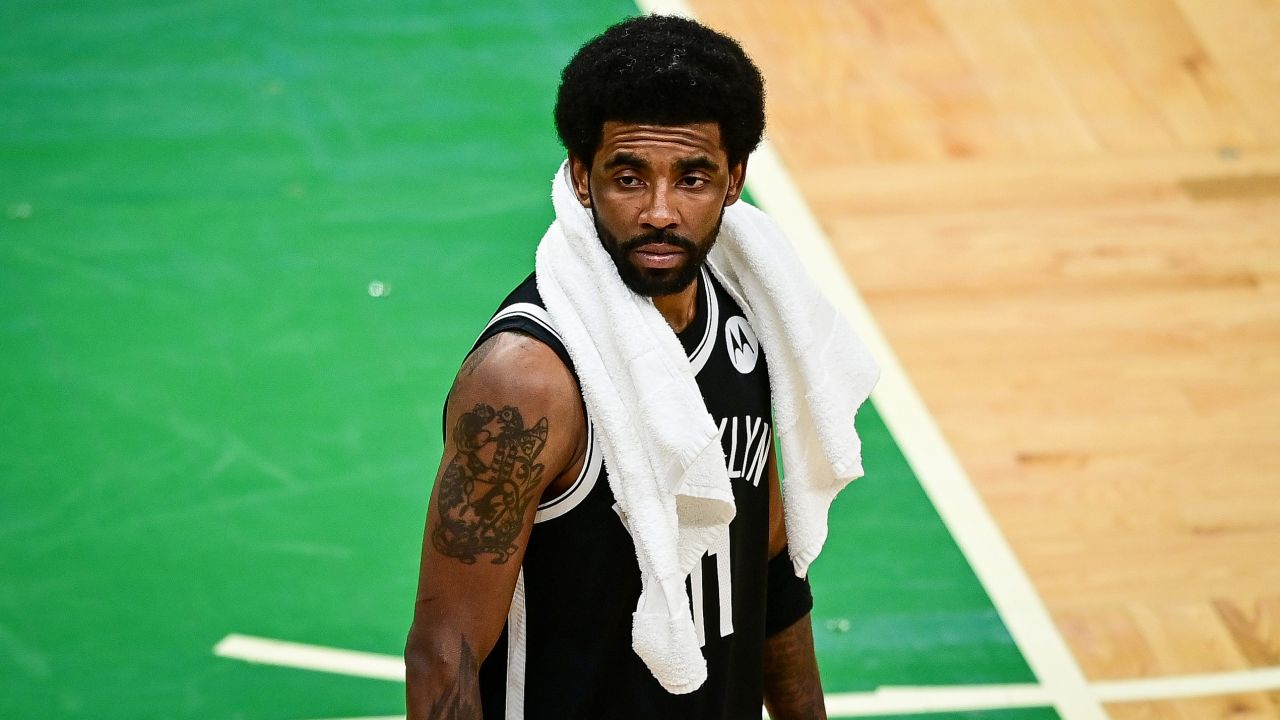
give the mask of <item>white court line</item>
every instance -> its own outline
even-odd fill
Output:
[[[324,720],[404,720],[404,715],[374,715],[376,716],[362,717],[324,717]]]
[[[236,634],[231,634],[222,639],[213,649],[216,656],[263,664],[282,666],[384,680],[405,682],[405,669],[403,659],[387,655],[338,649]]]
[[[881,377],[872,397],[880,413],[930,499],[987,592],[1026,661],[1049,694],[1062,720],[1098,720],[1108,717],[1098,701],[1086,691],[1086,679],[1027,576],[922,401],[858,293],[844,273],[837,255],[768,139],[751,157],[747,185],[752,195],[786,232],[812,276],[835,307],[843,313],[881,365]],[[695,17],[685,0],[635,0],[642,11]]]
[[[1049,706],[1054,698],[1045,686],[1033,684],[953,686],[902,686],[882,687],[873,692],[833,693],[824,696],[828,712],[834,717],[848,717],[935,712],[949,712]],[[404,681],[404,661],[396,656],[348,650],[235,634],[223,638],[214,648],[214,655],[250,662],[400,682]],[[1096,682],[1083,688],[1087,699],[1094,703],[1144,701],[1280,690],[1280,666],[1231,672]],[[403,716],[381,716],[346,720],[396,720]]]
[[[937,686],[929,687],[885,687],[871,693],[847,693],[826,695],[826,707],[832,716],[854,717],[871,715],[966,711],[1045,706],[1051,704],[1051,697],[1042,686],[1030,684],[1008,685]],[[1138,679],[1101,681],[1091,684],[1087,690],[1096,702],[1139,702],[1280,690],[1280,666],[1228,672]]]
[[[1101,700],[1109,702],[1121,702],[1198,697],[1205,696],[1280,690],[1280,666],[1246,670],[1207,674],[1106,681],[1093,684],[1094,691]]]
[[[836,717],[855,717],[894,714],[908,714],[938,712],[957,712],[1050,706],[1052,702],[1048,692],[1039,685],[1020,684],[1014,685],[936,686],[932,687],[882,687],[873,692],[829,694],[825,696],[825,704],[829,715]]]

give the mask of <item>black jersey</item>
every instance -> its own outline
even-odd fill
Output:
[[[503,635],[480,669],[484,716],[487,720],[632,718],[649,720],[759,718],[761,714],[769,531],[770,396],[765,357],[741,309],[704,268],[699,285],[696,318],[680,336],[708,410],[719,428],[736,506],[725,551],[706,555],[687,581],[693,618],[709,673],[705,684],[692,694],[672,695],[662,688],[632,648],[632,618],[642,589],[633,543],[618,514],[592,424],[587,418],[588,452],[582,471],[568,490],[539,504]],[[531,275],[505,300],[475,345],[502,331],[517,330],[536,337],[555,350],[571,370],[573,365],[547,314]]]

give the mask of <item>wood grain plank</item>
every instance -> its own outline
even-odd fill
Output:
[[[1147,111],[1169,129],[1182,148],[1207,149],[1224,146],[1257,147],[1258,140],[1235,96],[1224,81],[1218,67],[1192,31],[1175,0],[1126,0],[1122,2],[1099,2],[1097,6],[1116,43],[1118,66],[1134,96],[1140,99]]]
[[[1098,143],[1082,115],[1039,51],[1027,23],[1020,18],[1010,0],[994,0],[976,3],[963,0],[934,0],[932,6],[992,99],[996,119],[1006,126],[1007,143],[1016,143],[1022,151],[1018,156],[1072,156],[1097,151]]]
[[[1016,7],[1027,21],[1044,56],[1077,105],[1088,109],[1086,120],[1102,146],[1109,151],[1172,150],[1179,146],[1171,130],[1135,93],[1114,28],[1110,27],[1096,3],[1076,0],[1024,0]]]
[[[1276,49],[1280,44],[1280,11],[1274,2],[1258,2],[1254,0],[1176,0],[1214,65],[1220,68],[1222,81],[1239,103],[1256,137],[1273,147],[1280,139],[1280,124],[1276,120],[1280,115],[1280,65],[1275,59]]]

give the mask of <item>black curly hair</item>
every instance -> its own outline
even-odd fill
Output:
[[[652,15],[627,19],[612,26],[582,46],[563,71],[554,114],[558,134],[567,151],[589,165],[601,141],[603,124],[609,120],[666,125],[717,122],[730,165],[745,159],[760,142],[765,125],[763,79],[757,67],[734,40],[692,20],[671,16]]]

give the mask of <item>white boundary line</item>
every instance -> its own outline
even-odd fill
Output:
[[[1199,697],[1205,696],[1280,690],[1280,666],[1208,674],[1107,681],[1096,683],[1093,688],[1100,700],[1110,702],[1124,702]]]
[[[939,712],[957,712],[1050,706],[1052,702],[1049,693],[1039,685],[1020,684],[1012,685],[935,686],[931,687],[882,687],[873,692],[828,694],[824,699],[828,714],[834,717],[855,717],[897,714],[909,714]]]
[[[405,682],[405,667],[402,659],[387,655],[338,649],[236,634],[231,634],[222,639],[212,650],[216,656],[255,663],[296,668],[376,679]]]
[[[752,195],[786,232],[808,269],[829,299],[846,317],[880,363],[881,377],[873,396],[879,411],[933,504],[982,583],[1016,643],[1063,720],[1097,720],[1108,717],[1099,702],[1088,693],[1086,679],[1027,576],[922,401],[867,308],[846,275],[825,234],[768,139],[752,154],[747,186]],[[635,0],[642,11],[695,17],[685,0]]]
[[[1033,684],[883,687],[873,692],[826,694],[826,706],[832,717],[845,717],[1049,706],[1054,700],[1045,686]],[[399,682],[403,682],[405,673],[402,659],[390,655],[346,650],[236,634],[227,636],[214,647],[214,654],[220,657],[257,663]],[[1093,702],[1130,702],[1280,690],[1280,666],[1219,673],[1096,682],[1084,689],[1085,696]],[[376,718],[350,718],[346,720],[392,720],[403,716],[385,716]]]
[[[325,720],[404,720],[404,715],[375,715],[377,716],[361,717],[325,717]]]

